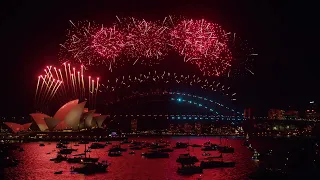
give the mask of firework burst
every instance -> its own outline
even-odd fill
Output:
[[[112,71],[112,66],[120,66],[128,62],[133,65],[137,63],[148,65],[152,65],[158,63],[173,50],[183,57],[185,62],[195,64],[204,75],[211,76],[220,76],[224,74],[237,74],[230,71],[240,72],[239,69],[254,74],[251,68],[247,66],[252,58],[255,54],[242,46],[236,47],[238,42],[235,33],[228,33],[219,25],[203,19],[199,20],[176,18],[169,16],[162,21],[153,22],[134,18],[125,18],[121,19],[117,17],[117,22],[111,27],[98,26],[97,24],[87,21],[74,23],[70,21],[72,27],[67,34],[67,40],[61,45],[60,56],[60,61],[71,61],[86,65],[96,65],[105,64]]]
[[[95,51],[95,47],[92,42],[93,42],[97,33],[102,28],[93,22],[85,21],[80,21],[75,23],[71,21],[70,20],[71,27],[67,32],[66,38],[67,37],[66,41],[62,44],[60,44],[61,48],[59,53],[60,59],[63,62],[70,60],[74,62],[79,64],[90,65],[99,64],[103,61],[101,61],[101,56]]]
[[[103,57],[104,59],[116,61],[114,60],[121,55],[122,49],[123,49],[125,45],[124,38],[123,34],[116,28],[116,26],[111,27],[113,28],[101,28],[94,36],[94,38],[92,42],[92,46],[93,46],[95,51]]]
[[[183,20],[175,26],[171,32],[171,40],[174,47],[180,55],[184,57],[185,62],[189,61],[194,64],[196,64],[203,73],[209,75],[209,76],[214,75],[218,76],[226,70],[231,64],[232,56],[231,52],[228,48],[228,38],[227,34],[219,25],[211,23],[207,21],[202,19],[203,20]]]
[[[169,29],[156,23],[144,20],[140,20],[132,18],[120,20],[118,21],[121,22],[123,28],[122,30],[125,36],[126,46],[124,53],[130,58],[134,59],[134,64],[139,60],[154,59],[158,60],[162,58],[168,53],[167,43],[168,43],[168,36]],[[150,62],[147,63],[150,64]]]

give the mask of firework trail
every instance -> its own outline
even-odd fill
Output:
[[[212,80],[201,77],[194,75],[188,75],[166,72],[167,71],[160,72],[154,71],[143,74],[135,75],[131,75],[119,77],[101,84],[102,88],[104,92],[113,92],[118,91],[122,92],[126,89],[132,89],[134,90],[143,89],[144,86],[150,88],[150,86],[155,85],[161,87],[168,87],[173,88],[179,86],[186,87],[184,86],[192,87],[196,86],[204,90],[211,91],[216,91],[221,93],[226,96],[233,98],[236,94],[231,92],[230,87],[222,84],[216,80]]]
[[[88,103],[91,108],[95,107],[96,101],[95,103],[96,98],[92,98],[91,96],[97,97],[98,92],[99,82],[98,77],[97,79],[96,86],[91,86],[91,76],[89,76],[89,82],[84,78],[85,74],[84,70],[82,65],[79,71],[74,67],[73,67],[71,72],[71,65],[69,64],[63,63],[63,67],[62,69],[55,67],[48,66],[44,70],[45,74],[38,76],[38,80],[35,95],[35,106],[38,110],[42,110],[46,106],[51,103],[54,98],[60,106],[61,105],[71,100],[76,99],[80,99],[81,102],[89,98],[89,102]],[[85,94],[86,90],[85,88],[89,86],[87,92],[89,92],[88,96]]]

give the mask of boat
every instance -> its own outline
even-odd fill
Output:
[[[91,152],[91,149],[87,149],[83,152]]]
[[[55,172],[53,173],[55,174],[62,174],[63,171],[57,171]]]
[[[59,149],[61,150],[57,153],[62,154],[70,154],[75,151],[77,151],[77,149],[67,148],[63,149]]]
[[[177,173],[183,175],[190,175],[203,173],[203,169],[199,166],[195,166],[194,164],[185,164],[178,168]]]
[[[186,143],[181,142],[177,142],[175,148],[187,148],[188,146],[188,144]]]
[[[120,145],[116,145],[109,149],[109,153],[111,151],[118,152],[116,151],[124,152],[128,150],[126,148],[122,148]]]
[[[156,151],[151,151],[143,153],[141,155],[147,158],[169,158],[169,154],[164,152]]]
[[[56,158],[51,158],[50,161],[60,162],[63,161],[67,160],[67,157],[65,156],[60,155],[62,154],[58,154]]]
[[[123,154],[119,151],[115,152],[117,151],[109,151],[108,156],[113,157],[123,156],[121,155]]]
[[[199,162],[198,158],[196,156],[192,156],[188,153],[186,154],[180,154],[180,155],[176,160],[176,162],[183,164],[194,164],[195,162]]]
[[[127,140],[124,140],[119,143],[121,144],[127,144],[131,143]]]
[[[249,144],[248,149],[252,151],[254,151],[254,149],[251,144]]]
[[[201,155],[204,156],[210,156],[212,154],[205,152]]]
[[[236,163],[232,161],[228,162],[230,161],[221,161],[207,160],[203,160],[205,161],[201,161],[200,166],[200,167],[204,169],[215,168],[230,167],[234,167]]]
[[[45,144],[44,143],[40,143],[39,146],[45,146]]]
[[[143,148],[140,146],[133,146],[129,148],[132,150],[141,150]]]
[[[47,153],[45,154],[52,154],[49,152]]]
[[[56,148],[67,148],[67,146],[62,144],[63,143],[57,143]]]
[[[129,154],[136,154],[134,153],[136,152],[133,151],[129,152]]]
[[[190,146],[194,147],[201,147],[203,146],[196,144],[194,144]]]
[[[66,145],[70,143],[67,141],[60,141],[60,143]]]
[[[218,158],[222,158],[222,156],[223,158],[222,153],[218,156],[211,156],[204,159],[208,160]]]
[[[158,150],[161,152],[171,152],[175,151],[171,148],[163,148]]]
[[[249,142],[247,139],[246,141],[244,141],[242,145],[248,147],[250,143]]]
[[[71,158],[68,158],[67,161],[69,163],[88,163],[92,162],[93,163],[98,162],[99,158],[83,157],[75,157]]]
[[[101,149],[105,147],[105,144],[96,143],[92,143],[89,147],[91,149]]]
[[[252,160],[257,161],[259,161],[259,158],[260,154],[255,150],[257,149],[254,149],[254,153],[252,157]]]
[[[80,167],[71,167],[71,171],[74,172],[82,174],[89,174],[102,173],[106,172],[106,170],[108,166],[108,164],[106,163],[85,163]]]
[[[82,140],[77,144],[89,144],[89,141],[86,141]]]
[[[234,153],[234,148],[230,146],[222,146],[218,148],[220,153]]]
[[[249,135],[247,133],[246,138],[246,139],[242,145],[248,147],[250,145],[249,140]]]
[[[107,141],[106,141],[105,145],[112,144],[111,142]]]
[[[167,147],[166,144],[153,143],[148,146],[149,148],[150,149],[154,149],[163,148]]]
[[[202,149],[200,150],[205,151],[214,151],[218,150],[218,145],[214,144],[209,143],[211,144],[205,143]]]

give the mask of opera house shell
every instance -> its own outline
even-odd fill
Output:
[[[89,110],[85,107],[86,101],[79,103],[78,98],[65,104],[57,111],[53,117],[48,116],[48,115],[40,113],[34,113],[30,114],[30,115],[36,123],[41,131],[48,131],[46,130],[52,131],[69,129],[76,130],[91,128],[101,128],[103,121],[108,117],[105,115],[96,114],[94,110]]]
[[[32,123],[21,124],[9,122],[4,122],[5,126],[6,125],[15,133],[22,131],[26,131],[29,130],[30,127]]]

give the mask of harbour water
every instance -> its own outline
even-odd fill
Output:
[[[111,145],[106,146],[104,149],[94,149],[89,153],[90,157],[100,157],[99,161],[105,160],[111,164],[108,168],[106,173],[90,175],[74,174],[69,171],[72,166],[80,166],[77,164],[70,164],[64,161],[60,163],[55,163],[48,159],[56,157],[57,151],[56,142],[44,142],[45,146],[39,146],[39,142],[24,143],[20,146],[25,150],[22,152],[14,151],[13,156],[20,161],[17,167],[6,168],[3,173],[5,179],[28,179],[32,180],[41,179],[97,179],[120,180],[162,180],[166,179],[171,180],[189,179],[216,180],[235,180],[248,179],[249,174],[255,171],[258,165],[257,162],[251,159],[253,153],[242,145],[244,138],[229,137],[228,139],[222,138],[222,144],[229,145],[235,148],[235,152],[230,154],[223,154],[223,161],[236,161],[236,166],[232,168],[225,168],[205,169],[202,174],[197,174],[189,176],[182,176],[176,173],[179,166],[176,160],[180,154],[189,152],[192,155],[196,155],[200,161],[205,158],[200,147],[192,147],[180,149],[176,149],[170,153],[170,158],[148,159],[142,157],[140,153],[148,151],[145,149],[139,150],[135,150],[135,154],[129,154],[128,144],[123,144],[121,147],[128,148],[128,152],[123,152],[123,156],[117,157],[109,157],[107,152]],[[209,141],[216,144],[220,144],[220,138],[216,137],[189,137],[184,136],[180,137],[151,137],[129,138],[131,140],[153,142],[160,139],[170,142],[173,148],[176,142],[187,142],[190,144],[202,144]],[[253,140],[252,143],[258,150],[262,150],[275,146],[283,144],[283,142],[273,140],[269,141]],[[71,143],[68,145],[79,150],[73,154],[83,153],[85,147],[82,143],[78,146],[73,146],[76,143]],[[208,152],[213,156],[220,155],[216,150]],[[63,174],[53,174],[57,171],[63,171]],[[114,145],[120,143],[115,141],[111,143]]]

